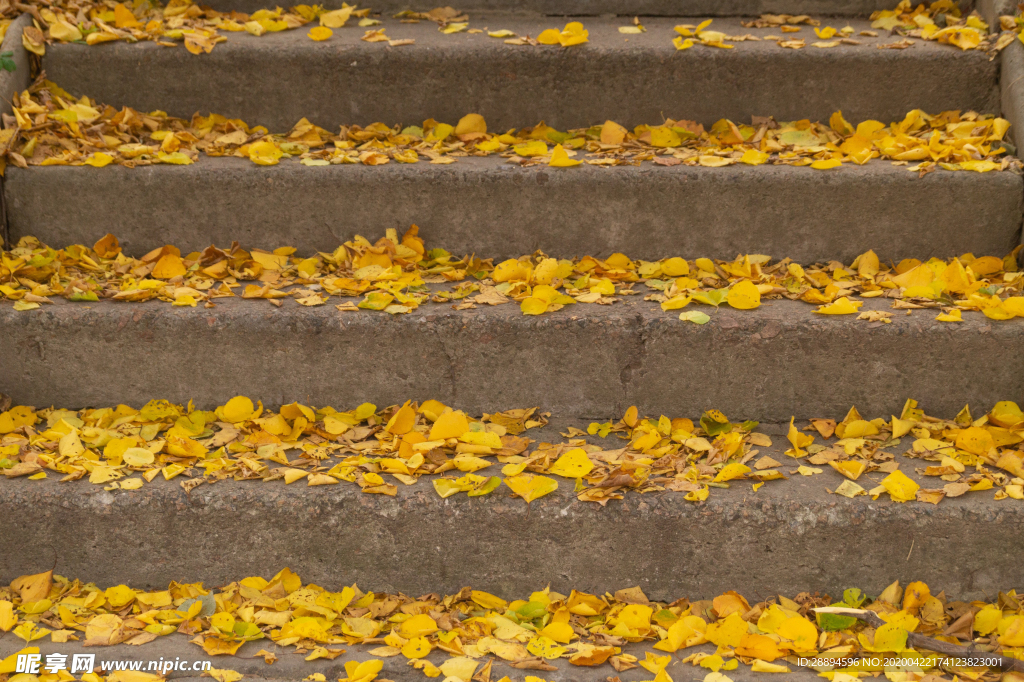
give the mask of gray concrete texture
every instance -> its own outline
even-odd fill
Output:
[[[0,480],[0,515],[13,521],[0,526],[0,583],[56,566],[57,573],[107,586],[124,582],[136,588],[165,589],[169,581],[203,581],[211,587],[257,574],[268,578],[287,565],[305,581],[332,588],[357,582],[363,590],[452,594],[467,585],[513,600],[548,586],[566,594],[571,588],[599,594],[638,584],[652,600],[711,598],[733,588],[752,600],[815,590],[836,596],[850,586],[875,595],[893,581],[921,580],[954,599],[993,598],[998,591],[1021,586],[1018,546],[1024,541],[1024,503],[1012,499],[993,501],[993,491],[971,493],[933,505],[830,494],[844,479],[827,465],[815,476],[796,475],[797,461],[784,455],[786,423],[761,427],[774,443],[759,453],[773,456],[789,479],[769,482],[755,493],[749,481],[732,481],[729,489],[712,489],[709,500],[699,505],[685,501],[682,493],[629,494],[605,507],[576,500],[571,479],[559,479],[559,490],[527,504],[503,485],[488,496],[439,498],[427,476],[412,486],[399,485],[397,497],[364,494],[353,484],[313,487],[297,484],[227,481],[183,492],[178,480],[158,480],[137,491],[106,491],[85,481],[59,484],[55,475],[45,481]],[[901,471],[928,488],[942,487],[940,479],[916,474],[923,461],[896,456]],[[560,420],[529,436],[539,441],[562,442],[556,431],[586,422]],[[858,483],[871,490],[885,475],[869,472]],[[609,450],[624,445],[614,436],[608,439],[588,438]],[[932,410],[929,397],[927,413],[950,417],[956,412]],[[499,464],[477,473],[499,476]],[[905,450],[913,441],[908,438],[892,452]],[[840,418],[842,413],[821,411],[817,414]]]
[[[151,661],[180,659],[191,664],[208,660],[215,669],[228,669],[243,673],[247,682],[261,682],[265,680],[286,680],[298,682],[315,672],[323,674],[330,682],[346,677],[344,665],[348,661],[382,660],[384,665],[377,679],[399,682],[424,682],[424,674],[412,667],[404,656],[377,658],[368,652],[378,645],[328,645],[332,649],[343,648],[346,652],[334,660],[322,659],[308,662],[303,659],[308,653],[299,654],[294,647],[280,647],[267,638],[243,644],[235,656],[208,657],[198,645],[190,643],[188,635],[172,634],[142,646],[123,644],[107,647],[83,647],[81,641],[55,645],[46,639],[33,642],[44,656],[50,653],[67,654],[69,662],[74,654],[93,654],[98,665],[105,661],[142,661],[146,666]],[[477,660],[481,666],[492,660],[491,681],[507,676],[515,682],[523,682],[527,675],[562,682],[605,682],[614,674],[624,682],[637,682],[650,679],[653,674],[640,667],[618,673],[608,664],[592,667],[573,666],[564,658],[548,662],[558,669],[554,671],[519,669],[498,658],[487,656]],[[716,646],[707,644],[680,650],[666,669],[672,678],[681,682],[703,682],[709,669],[682,663],[681,659],[697,652],[713,654]],[[750,666],[740,665],[737,669],[724,673],[735,682],[759,682],[781,679],[777,674],[751,672]],[[0,633],[0,659],[18,652],[26,645],[9,633]],[[815,671],[789,664],[791,672],[785,675],[785,681],[814,682],[821,679]],[[627,644],[621,649],[643,661],[647,650],[664,657],[665,652],[654,650],[650,643]],[[210,678],[191,671],[171,671],[167,678],[183,682],[207,682]],[[435,648],[425,659],[439,666],[452,655]],[[277,661],[270,666],[257,653],[262,649],[277,655]],[[782,659],[776,664],[787,664]]]
[[[431,21],[410,26],[386,17],[384,26],[390,39],[414,38],[416,45],[393,48],[360,40],[365,30],[354,26],[340,29],[326,42],[310,41],[306,28],[258,37],[235,33],[208,55],[197,56],[151,43],[95,45],[57,44],[49,46],[43,63],[49,78],[70,91],[116,106],[127,105],[146,111],[160,109],[177,116],[214,112],[284,133],[303,117],[332,131],[342,124],[419,124],[429,118],[453,123],[470,111],[484,115],[492,131],[531,126],[542,120],[559,129],[597,125],[609,118],[629,127],[671,118],[696,120],[708,126],[722,117],[748,123],[752,116],[773,116],[778,120],[826,120],[838,109],[853,123],[868,119],[899,121],[914,107],[933,113],[952,109],[999,113],[998,61],[990,61],[986,54],[920,40],[907,50],[876,49],[898,38],[886,34],[862,39],[863,45],[820,49],[809,45],[818,39],[807,25],[800,33],[782,34],[776,29],[746,29],[735,19],[717,19],[711,27],[731,35],[780,35],[807,39],[808,47],[799,50],[783,49],[771,41],[737,43],[735,50],[699,46],[680,52],[671,44],[677,19],[647,19],[647,34],[625,36],[617,31],[628,20],[596,17],[585,22],[591,41],[579,47],[515,47],[481,33],[443,35]],[[470,28],[508,29],[533,36],[563,24],[552,19],[481,13],[470,15]],[[857,31],[869,27],[865,20],[848,21]]]
[[[280,310],[263,301],[219,299],[215,309],[173,307],[165,303],[56,303],[31,312],[14,312],[9,302],[0,305],[0,346],[6,350],[0,369],[0,387],[22,405],[75,407],[140,404],[157,397],[211,408],[242,392],[273,406],[298,401],[320,406],[368,401],[380,405],[435,398],[473,413],[536,405],[560,415],[606,419],[635,404],[644,412],[692,416],[714,407],[740,419],[779,420],[845,413],[853,403],[867,413],[885,416],[899,412],[908,396],[924,400],[939,413],[956,412],[967,402],[975,406],[1020,399],[1024,385],[1024,320],[994,322],[970,312],[960,324],[934,322],[935,310],[896,311],[891,325],[817,314],[803,302],[773,301],[752,312],[696,306],[713,316],[705,326],[679,321],[677,314],[634,296],[610,306],[577,304],[539,317],[523,316],[516,304],[460,311],[433,303],[403,317],[368,311],[340,312],[332,304],[308,309],[288,299]],[[888,309],[890,303],[872,298],[861,310]]]
[[[187,251],[239,241],[249,249],[292,245],[304,252],[329,251],[358,233],[374,241],[390,227],[402,232],[415,222],[430,247],[494,258],[517,257],[539,249],[556,256],[607,256],[619,250],[635,258],[658,259],[673,255],[730,259],[741,253],[763,253],[804,263],[834,259],[848,262],[870,247],[884,260],[954,256],[969,253],[1004,256],[1020,241],[1024,181],[1014,172],[977,173],[938,171],[924,177],[881,161],[829,171],[784,166],[660,167],[646,162],[640,167],[552,169],[546,166],[520,168],[499,157],[461,158],[454,164],[306,167],[291,159],[272,167],[260,167],[243,158],[203,158],[192,166],[108,167],[101,169],[65,167],[10,168],[4,186],[12,239],[31,234],[52,245],[91,244],[108,232],[115,232],[128,252],[139,255],[170,242]]]
[[[22,45],[22,32],[24,27],[33,25],[31,15],[26,14],[18,17],[9,27],[0,46],[0,52],[13,52],[11,57],[15,65],[15,70],[11,72],[4,70],[0,70],[0,113],[12,113],[11,102],[15,93],[27,89],[32,80],[30,74],[30,66],[27,52]]]
[[[1010,136],[1018,149],[1017,154],[1022,153],[1020,148],[1024,143],[1024,138],[1019,130],[1019,126],[1024,126],[1024,45],[1015,40],[1002,51],[1001,58],[1001,96],[1004,117],[1011,123]]]
[[[757,16],[763,13],[806,14],[817,16],[835,16],[850,17],[867,16],[877,10],[892,9],[893,4],[887,0],[466,0],[458,4],[458,9],[465,11],[489,10],[536,13],[557,16],[566,15],[583,16],[606,15],[633,16],[703,16],[716,17],[741,16]],[[368,4],[375,11],[386,15],[404,10],[425,11],[426,5],[406,0],[379,0]],[[250,12],[266,7],[258,0],[211,0],[208,5],[222,11],[236,10]],[[330,8],[341,7],[341,0],[327,0],[323,6]],[[969,0],[961,0],[960,7],[968,11],[974,4]]]

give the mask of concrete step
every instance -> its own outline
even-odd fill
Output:
[[[496,399],[509,406],[540,406],[571,417],[608,417],[636,404],[646,413],[697,414],[714,407],[736,417],[777,421],[844,413],[852,403],[871,414],[898,414],[906,397],[924,398],[938,412],[957,412],[966,401],[975,406],[1018,397],[1024,388],[1024,319],[995,322],[977,313],[965,313],[962,324],[935,322],[935,310],[897,311],[890,325],[812,313],[815,307],[799,301],[768,301],[752,312],[699,306],[713,316],[707,325],[691,324],[636,295],[612,305],[578,304],[538,317],[524,316],[516,304],[457,311],[444,304],[428,304],[407,315],[336,311],[337,296],[326,305],[308,308],[287,299],[280,309],[260,300],[218,299],[216,309],[183,308],[160,302],[75,304],[60,299],[35,311],[16,312],[8,301],[0,305],[0,344],[7,360],[0,367],[0,387],[21,404],[85,407],[164,398],[211,408],[244,391],[275,405],[299,400],[318,406],[344,400],[390,404],[433,397],[475,413],[494,409]],[[889,301],[868,298],[861,310],[891,309]]]
[[[504,485],[485,497],[438,497],[428,476],[409,486],[398,483],[397,497],[366,494],[353,484],[312,487],[300,483],[226,481],[183,491],[180,478],[165,482],[161,476],[137,491],[107,491],[84,480],[59,484],[56,474],[41,482],[19,478],[0,480],[0,515],[18,522],[0,525],[0,546],[8,548],[0,565],[0,583],[56,565],[59,574],[108,585],[121,583],[163,589],[172,580],[220,585],[252,575],[272,576],[286,564],[306,581],[325,586],[357,582],[364,589],[452,595],[467,584],[511,599],[546,586],[564,594],[573,588],[596,594],[638,584],[652,600],[709,598],[729,590],[755,590],[757,598],[817,591],[837,596],[853,585],[875,596],[891,582],[919,580],[960,599],[988,598],[1020,581],[1019,557],[1005,548],[1024,541],[1024,503],[1011,499],[995,501],[991,490],[945,499],[936,505],[830,494],[844,479],[829,466],[813,476],[794,475],[799,462],[784,455],[786,424],[758,426],[774,443],[758,451],[779,461],[788,480],[770,481],[754,493],[750,481],[731,481],[729,489],[713,488],[707,501],[695,505],[676,492],[632,493],[605,506],[577,500],[572,479],[559,479],[559,489],[526,505]],[[927,488],[941,487],[941,480],[916,474],[923,461],[900,455],[914,440],[890,448],[901,471]],[[922,405],[928,413],[950,419],[963,404],[965,382],[949,376],[946,386],[956,386],[957,410],[932,410],[947,396],[935,390]],[[525,432],[538,442],[564,442],[558,432],[587,422],[556,418],[546,427]],[[336,389],[331,400],[340,408],[359,403],[355,393]],[[586,439],[607,449],[621,448],[625,442],[614,437]],[[864,473],[857,483],[871,490],[886,474]],[[840,419],[850,404],[841,411],[819,408],[814,414]],[[891,413],[867,410],[859,399],[860,413],[869,418]],[[495,394],[505,386],[476,375]],[[671,417],[700,414],[678,407],[667,413]],[[976,413],[993,404],[970,401]],[[478,474],[500,475],[498,464]],[[956,561],[939,561],[955,547]],[[814,381],[836,380],[816,375]]]
[[[872,247],[883,261],[960,255],[967,252],[1003,256],[1020,241],[1024,181],[1014,172],[935,172],[923,177],[885,161],[827,171],[785,166],[663,167],[646,162],[638,167],[552,169],[546,166],[520,168],[494,156],[458,159],[453,165],[418,164],[303,166],[293,160],[263,168],[243,159],[202,157],[191,166],[157,165],[132,169],[112,165],[102,169],[66,167],[9,168],[3,184],[11,237],[33,235],[52,245],[91,244],[113,228],[129,253],[139,255],[170,242],[187,252],[239,240],[248,248],[297,247],[301,252],[330,251],[357,233],[376,241],[388,227],[402,231],[417,223],[429,246],[495,258],[518,257],[539,249],[556,256],[607,256],[619,250],[635,258],[658,259],[671,255],[732,259],[739,253],[763,253],[804,263],[837,259],[847,262]],[[74,187],[74,200],[60,200]]]
[[[142,646],[123,644],[99,648],[82,646],[82,642],[54,644],[47,638],[32,643],[44,657],[51,653],[67,654],[70,662],[75,654],[95,655],[96,666],[107,661],[142,661],[144,672],[150,661],[185,662],[189,665],[209,661],[213,669],[228,669],[243,673],[247,682],[270,680],[305,681],[312,673],[321,673],[329,680],[346,679],[345,663],[351,661],[382,660],[383,666],[378,679],[400,682],[424,682],[424,673],[412,667],[403,655],[380,659],[369,652],[380,645],[328,645],[331,649],[344,648],[345,653],[334,660],[323,658],[308,662],[304,660],[308,653],[297,655],[295,647],[281,647],[267,638],[243,644],[235,656],[208,657],[198,645],[189,642],[190,637],[175,633]],[[534,670],[517,668],[495,656],[486,656],[477,660],[480,666],[491,660],[491,680],[495,682],[506,676],[515,682],[523,682],[527,676],[564,682],[605,682],[611,675],[617,675],[624,682],[636,682],[652,678],[652,674],[640,667],[618,673],[607,663],[592,667],[573,666],[564,658],[547,661],[557,670]],[[709,673],[707,668],[682,663],[681,658],[699,652],[711,655],[716,649],[715,645],[705,644],[680,650],[667,669],[672,679],[681,682],[702,682]],[[768,682],[778,679],[778,675],[752,672],[750,666],[742,665],[726,673],[734,682]],[[777,664],[789,665],[791,672],[785,675],[786,681],[815,682],[821,679],[816,672],[779,660]],[[653,650],[652,643],[626,644],[622,647],[622,653],[632,655],[644,662],[647,651],[663,657],[666,652]],[[26,643],[13,637],[0,638],[0,660],[21,651]],[[210,676],[201,677],[199,672],[170,670],[166,678],[182,682],[209,682]],[[436,649],[424,659],[438,667],[451,658],[452,654]],[[263,655],[256,655],[262,649],[278,657],[272,665],[267,664]],[[340,589],[339,575],[328,582],[329,589]]]
[[[897,39],[883,32],[876,38],[857,37],[863,44],[823,49],[810,46],[817,38],[808,25],[798,33],[783,34],[777,29],[744,28],[737,19],[716,19],[713,28],[731,35],[803,37],[809,46],[798,50],[781,48],[773,41],[736,43],[734,50],[699,46],[680,52],[672,45],[675,25],[701,19],[645,19],[646,33],[628,36],[617,32],[627,19],[598,17],[584,21],[591,42],[571,48],[511,46],[484,33],[443,35],[431,21],[408,25],[385,16],[383,27],[391,39],[415,38],[415,45],[397,47],[360,41],[365,29],[352,26],[339,30],[326,42],[312,42],[304,28],[258,37],[235,33],[202,58],[152,43],[53,44],[42,61],[48,77],[70,91],[116,106],[129,105],[141,110],[163,109],[176,116],[213,112],[285,132],[303,116],[332,131],[342,124],[419,124],[429,118],[453,123],[470,111],[484,115],[492,131],[533,125],[542,119],[558,129],[590,126],[611,119],[630,127],[643,123],[660,123],[665,116],[710,124],[723,117],[748,123],[752,116],[773,116],[778,120],[824,120],[838,109],[853,123],[866,119],[897,121],[915,107],[936,113],[948,109],[999,112],[999,64],[984,53],[921,40],[906,50],[877,49]],[[536,37],[543,29],[562,26],[564,22],[540,17],[481,12],[470,15],[470,28],[506,29]],[[866,20],[841,19],[833,22],[838,29],[848,22],[857,32],[870,26]]]
[[[800,15],[805,14],[826,17],[865,17],[877,10],[893,9],[894,3],[886,0],[562,0],[465,0],[456,7],[463,11],[493,10],[543,14],[555,16],[569,15],[578,16],[612,15],[625,16],[695,16],[704,15],[710,17],[755,16],[765,13]],[[407,0],[377,0],[359,6],[370,6],[374,11],[388,15],[404,10],[425,11],[425,5]],[[212,0],[207,5],[222,11],[238,10],[250,13],[268,6],[261,0]],[[968,0],[960,0],[959,5],[966,12],[978,4]],[[341,0],[329,0],[323,5],[328,8],[341,7]]]

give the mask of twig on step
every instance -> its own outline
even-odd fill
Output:
[[[916,649],[923,649],[950,656],[967,658],[981,656],[988,658],[996,659],[1000,668],[1004,671],[1024,672],[1024,661],[1016,659],[996,653],[978,651],[973,647],[954,644],[916,633],[908,632],[907,644]],[[850,616],[865,622],[873,627],[878,628],[886,624],[875,612],[869,610],[838,607],[820,607],[812,610],[821,613]]]

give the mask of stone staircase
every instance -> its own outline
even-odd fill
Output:
[[[789,418],[840,417],[854,404],[866,418],[897,416],[909,396],[949,419],[968,402],[979,414],[1000,400],[1024,400],[1024,320],[994,321],[974,313],[957,326],[934,321],[933,311],[897,311],[889,325],[820,315],[802,301],[772,301],[747,312],[721,306],[706,325],[690,325],[637,296],[611,306],[578,306],[540,317],[522,316],[517,305],[460,310],[430,304],[404,316],[220,298],[215,308],[59,300],[30,315],[0,303],[0,389],[18,404],[70,407],[143,404],[157,397],[210,409],[241,393],[280,404],[388,405],[432,398],[472,414],[537,405],[553,414],[551,425],[530,437],[557,443],[565,429],[617,418],[632,404],[643,414],[696,417],[711,407],[764,423],[775,444],[762,452],[784,462]],[[158,585],[182,578],[216,584],[290,567],[309,581],[415,593],[457,591],[467,584],[502,595],[543,588],[597,592],[638,584],[652,600],[735,591],[839,593],[853,584],[877,592],[894,580],[921,580],[964,599],[988,597],[1021,581],[1016,545],[1024,541],[1024,509],[1019,501],[964,496],[935,506],[832,496],[818,477],[795,477],[757,492],[734,487],[697,506],[674,494],[631,495],[606,507],[579,502],[569,485],[528,505],[504,495],[442,499],[427,486],[400,487],[397,497],[365,495],[350,485],[319,488],[227,481],[185,492],[177,481],[159,481],[133,492],[22,478],[3,481],[0,511],[0,584],[58,563],[56,572],[106,584]],[[461,159],[455,164],[305,167],[292,160],[264,168],[243,159],[203,157],[190,166],[8,168],[2,187],[8,244],[29,235],[57,248],[114,234],[132,255],[173,243],[184,253],[237,240],[247,247],[330,251],[357,233],[373,240],[416,223],[429,246],[504,260],[541,250],[553,256],[717,257],[756,252],[800,262],[850,261],[871,247],[883,261],[1007,254],[1022,241],[1024,181],[1016,172],[935,172],[923,177],[880,160],[830,173],[786,166],[518,168],[497,157]],[[720,118],[826,119],[838,109],[850,120],[900,120],[908,110],[976,110],[1024,125],[1024,46],[1015,40],[998,58],[919,40],[908,50],[876,49],[893,38],[885,34],[842,49],[783,50],[770,41],[675,53],[671,26],[708,17],[726,34],[772,34],[739,22],[763,12],[810,13],[837,27],[868,28],[867,14],[890,5],[880,0],[724,0],[544,1],[470,0],[470,26],[533,36],[583,15],[591,43],[572,49],[513,48],[484,34],[441,35],[433,23],[401,24],[389,18],[405,3],[375,3],[390,38],[416,41],[396,48],[360,41],[361,29],[339,29],[329,43],[312,42],[303,29],[257,38],[238,33],[200,57],[154,44],[49,45],[40,66],[60,87],[100,102],[181,116],[212,112],[285,131],[303,116],[328,129],[351,123],[445,121],[480,112],[493,131],[545,122],[560,129],[616,121],[629,127],[671,116],[710,124]],[[19,70],[0,76],[5,101],[27,85],[28,62],[19,43],[24,17],[10,30],[1,50],[14,50]],[[980,0],[975,7],[990,24],[1014,10],[1007,3]],[[603,680],[608,672],[562,666],[557,679]],[[256,10],[253,2],[220,0],[217,9]],[[891,300],[866,298],[862,310],[891,310]],[[640,14],[646,34],[621,33]],[[21,646],[0,638],[0,659]],[[292,665],[279,673],[298,679],[306,673]]]

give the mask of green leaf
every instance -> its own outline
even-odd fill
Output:
[[[546,611],[545,605],[539,602],[535,602],[531,601],[518,608],[515,612],[520,621],[531,621],[544,615]]]
[[[857,619],[851,616],[846,616],[837,614],[817,613],[817,621],[819,626],[826,631],[839,631],[853,627],[857,623]]]
[[[850,588],[844,591],[844,595],[843,602],[853,608],[858,608],[867,600],[867,596],[863,594],[861,590],[857,588]]]
[[[700,311],[692,310],[690,311],[686,311],[680,314],[679,319],[682,321],[688,321],[700,325],[706,324],[711,319],[707,314]]]
[[[480,496],[488,494],[494,490],[500,485],[501,481],[500,477],[492,476],[479,488],[468,491],[467,496],[470,497]]]
[[[99,300],[97,294],[92,291],[86,291],[84,292],[74,293],[69,296],[68,300],[76,302],[96,302]]]
[[[692,293],[692,300],[698,302],[717,307],[726,300],[729,291],[725,289],[717,289],[719,290],[702,291]]]
[[[713,437],[723,433],[729,432],[732,428],[732,424],[728,421],[722,422],[716,420],[710,412],[705,412],[700,419],[700,425],[709,437]]]

